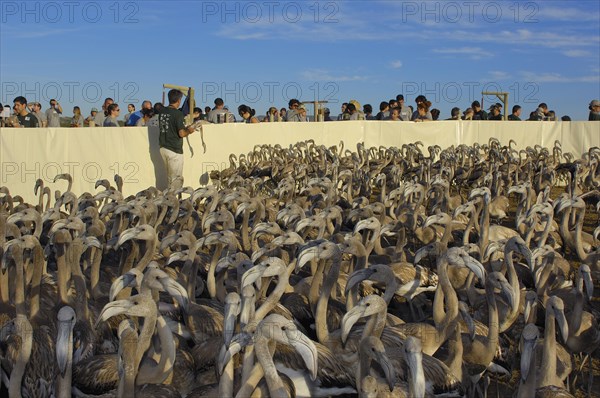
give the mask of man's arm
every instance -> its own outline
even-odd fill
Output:
[[[185,128],[179,130],[179,136],[182,138],[186,137],[191,134],[194,133],[195,129],[191,126],[189,126]]]

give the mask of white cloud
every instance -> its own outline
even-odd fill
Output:
[[[266,14],[256,22],[243,19],[235,23],[222,24],[215,32],[216,36],[237,40],[245,40],[249,39],[260,40],[297,40],[327,42],[337,42],[341,41],[345,43],[381,40],[381,25],[373,24],[369,17],[350,7],[341,7],[332,15],[326,13],[320,14],[319,19],[315,22],[315,16],[309,13],[314,9],[309,8],[311,3],[306,3],[302,18],[296,22],[291,22],[289,18],[282,17],[281,10],[270,20]]]
[[[588,46],[597,48],[600,43],[600,36],[596,35],[566,34],[565,32],[557,33],[546,31],[534,31],[526,29],[517,29],[515,30],[505,30],[494,32],[481,32],[477,34],[473,34],[473,32],[464,30],[445,31],[444,35],[456,42],[492,43],[496,45],[501,44],[525,45],[534,48],[544,47],[549,48],[559,48],[563,47],[568,49],[585,47]]]
[[[482,79],[485,80],[494,81],[505,80],[509,78],[510,78],[510,74],[506,72],[502,71],[490,71],[489,74],[490,75],[489,79]]]
[[[548,6],[546,1],[543,3],[538,3],[540,8],[536,11],[533,9],[529,9],[521,13],[521,17],[523,18],[528,15],[532,15],[530,17],[539,21],[544,21],[550,19],[573,22],[571,21],[598,21],[600,14],[591,10],[582,10],[574,8]],[[585,5],[585,2],[581,3]]]
[[[402,67],[403,64],[402,61],[398,60],[395,60],[390,63],[390,67],[394,69],[398,69]]]
[[[69,29],[65,28],[50,29],[44,28],[37,30],[23,30],[13,29],[7,26],[6,28],[2,28],[4,35],[3,39],[13,38],[18,39],[37,39],[44,38],[52,36],[59,36],[68,34],[71,35],[83,31],[81,27]]]
[[[358,81],[367,80],[368,76],[358,75],[335,75],[330,72],[326,70],[320,69],[309,69],[301,73],[302,78],[309,81]]]
[[[592,54],[588,51],[582,50],[566,50],[568,51],[564,51],[563,54],[568,57],[586,57],[591,55]]]
[[[486,51],[479,47],[461,47],[459,48],[453,48],[433,49],[434,53],[450,55],[467,56],[471,59],[479,59],[492,57],[494,54],[490,52]]]
[[[596,75],[582,76],[564,76],[559,73],[548,72],[542,73],[538,73],[527,71],[521,71],[520,73],[523,79],[531,81],[537,83],[596,83],[600,82],[600,76]]]

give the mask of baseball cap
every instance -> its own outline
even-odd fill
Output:
[[[596,106],[600,106],[600,100],[593,100],[591,101],[589,106],[591,107]]]
[[[91,112],[98,112],[98,109],[94,107],[94,108],[91,109]]]

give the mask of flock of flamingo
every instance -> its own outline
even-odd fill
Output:
[[[38,179],[33,189],[38,203],[29,203],[0,186],[0,395],[12,397],[326,397],[330,396],[403,397],[514,395],[518,397],[592,395],[595,352],[600,343],[593,283],[600,277],[600,148],[594,147],[577,159],[560,146],[517,149],[514,140],[505,145],[492,138],[487,144],[424,148],[421,142],[394,147],[344,149],[344,143],[329,148],[310,140],[286,147],[258,144],[250,153],[230,156],[230,167],[210,174],[211,183],[202,187],[160,191],[153,186],[125,198],[121,177],[96,182],[95,192],[73,193],[71,175],[59,174],[52,183]]]

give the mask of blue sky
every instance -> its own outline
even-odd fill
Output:
[[[412,106],[417,95],[425,94],[445,119],[454,105],[464,109],[485,90],[509,91],[509,105],[520,104],[527,114],[543,101],[560,116],[569,115],[576,120],[587,119],[589,101],[600,98],[600,4],[599,0],[515,2],[493,1],[226,1],[1,1],[0,6],[0,103],[12,103],[14,96],[24,94],[28,99],[40,101],[46,110],[50,98],[57,97],[69,116],[73,105],[79,105],[85,115],[110,95],[125,109],[126,102],[162,101],[162,82],[196,87],[196,101],[204,107],[220,96],[232,110],[244,102],[255,108],[258,115],[263,115],[271,104],[282,108],[290,98],[328,100],[332,114],[338,114],[341,103],[353,99],[378,107],[380,102],[403,93]],[[496,98],[485,97],[485,107]]]

